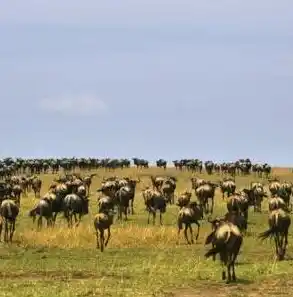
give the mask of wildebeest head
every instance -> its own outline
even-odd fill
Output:
[[[208,220],[209,224],[210,222],[212,226],[212,231],[207,237],[205,241],[205,245],[207,245],[215,241],[216,239],[215,235],[217,230],[224,222],[224,220],[220,218],[216,218],[212,220],[209,216]]]

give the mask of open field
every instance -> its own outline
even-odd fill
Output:
[[[176,245],[177,232],[176,219],[178,208],[174,205],[167,207],[167,212],[163,218],[164,226],[146,226],[147,216],[140,191],[143,186],[150,183],[148,174],[165,174],[164,170],[154,168],[139,170],[131,168],[122,170],[115,170],[114,174],[123,176],[135,176],[139,174],[142,181],[137,187],[135,201],[136,214],[129,216],[129,222],[115,222],[112,231],[112,237],[104,253],[95,249],[95,238],[92,218],[97,210],[97,201],[95,191],[100,185],[102,177],[113,174],[102,169],[98,171],[91,188],[91,201],[90,214],[84,217],[80,226],[76,229],[69,230],[64,219],[60,214],[54,230],[44,229],[38,232],[27,214],[29,209],[38,201],[31,195],[21,200],[21,211],[17,221],[16,231],[13,244],[11,245],[1,243],[0,256],[0,271],[1,285],[0,296],[22,297],[30,296],[170,296],[194,297],[201,296],[291,296],[290,286],[293,282],[293,262],[289,260],[293,253],[293,245],[292,230],[290,234],[286,261],[275,263],[273,245],[270,241],[260,242],[256,237],[258,233],[267,229],[267,203],[263,202],[263,214],[255,214],[250,210],[248,235],[244,239],[244,243],[239,256],[236,271],[239,280],[237,284],[225,285],[221,280],[221,269],[219,261],[205,260],[202,255],[207,248],[203,246],[204,239],[210,230],[210,224],[203,220],[199,239],[196,244],[187,246],[182,234],[180,244]],[[191,188],[190,172],[180,172],[170,168],[165,173],[175,175],[178,179],[176,193]],[[218,188],[215,200],[215,216],[226,213],[226,206],[221,197]],[[272,174],[293,182],[293,174],[287,169],[274,169]],[[236,176],[237,187],[248,186],[251,180],[260,180],[252,175],[246,177]],[[52,174],[41,175],[43,182],[42,193],[46,192],[54,177]],[[201,177],[218,181],[222,176],[216,175],[208,176],[202,173]]]

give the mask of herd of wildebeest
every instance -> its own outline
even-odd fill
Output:
[[[167,161],[161,159],[157,161],[157,166],[164,168],[159,176],[149,175],[149,185],[143,184],[141,191],[146,210],[148,214],[147,223],[156,223],[156,216],[158,212],[160,224],[163,225],[163,216],[169,205],[174,204],[178,206],[177,226],[178,224],[178,242],[182,228],[188,245],[194,243],[192,224],[197,224],[196,241],[199,236],[201,220],[206,219],[212,225],[211,232],[207,237],[204,244],[212,244],[211,248],[205,255],[208,259],[211,255],[215,261],[217,253],[226,268],[222,273],[222,278],[228,282],[236,280],[234,264],[247,232],[249,207],[253,207],[254,212],[261,212],[263,202],[268,203],[269,213],[268,219],[269,225],[268,230],[258,235],[262,239],[273,237],[275,244],[275,252],[278,260],[283,260],[288,242],[288,232],[291,222],[290,216],[291,206],[290,200],[293,188],[293,184],[270,177],[271,167],[267,164],[252,164],[249,159],[241,159],[235,162],[218,164],[211,161],[203,162],[197,159],[185,159],[173,162],[177,170],[190,171],[190,188],[181,193],[175,193],[178,179],[165,173]],[[8,158],[0,161],[0,196],[1,200],[0,213],[1,217],[0,228],[0,239],[4,227],[4,242],[12,241],[16,219],[19,213],[21,202],[21,197],[26,197],[31,190],[38,199],[37,204],[28,212],[34,223],[37,217],[37,229],[42,228],[44,217],[47,227],[54,227],[57,215],[61,212],[67,221],[69,227],[78,226],[83,216],[88,214],[92,180],[96,174],[94,170],[103,168],[107,170],[122,169],[131,165],[129,160],[84,158],[48,159],[16,159]],[[117,213],[117,220],[127,220],[129,215],[134,214],[134,203],[136,191],[136,185],[141,182],[140,178],[118,177],[114,175],[103,179],[100,186],[97,190],[97,206],[98,210],[94,218],[93,224],[96,231],[96,245],[102,252],[109,241],[111,234],[110,229]],[[261,182],[253,182],[246,188],[237,188],[234,176],[253,174],[268,182],[268,188]],[[222,217],[212,218],[214,207],[215,192],[218,187],[221,191],[223,200],[227,206],[227,213]],[[60,173],[50,185],[45,194],[41,196],[42,180],[40,174],[49,173]],[[219,173],[220,181],[214,182],[199,177],[203,169],[208,174]],[[149,166],[146,160],[134,158],[133,163],[138,169]],[[196,200],[192,200],[192,191],[194,191]]]

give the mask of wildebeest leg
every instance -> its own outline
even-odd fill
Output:
[[[180,225],[178,224],[177,238],[177,240],[176,244],[179,244],[180,234],[181,229],[182,231],[182,225]]]
[[[131,206],[132,216],[134,213],[134,199],[135,198],[131,199]]]
[[[7,218],[5,222],[5,226],[4,241],[7,242],[8,240],[8,223]]]
[[[42,216],[40,215],[38,219],[38,224],[37,222],[38,227],[37,225],[38,229],[42,228]]]
[[[150,222],[150,218],[151,212],[149,209],[148,214],[148,219],[147,224],[151,223]]]
[[[197,226],[197,231],[196,240],[198,240],[200,229],[200,225],[198,221],[195,222],[195,223]]]
[[[163,225],[162,216],[163,218],[162,212],[160,209],[160,225]]]
[[[212,199],[211,204],[211,214],[213,214],[214,204],[214,199],[215,198],[211,197],[211,201]]]
[[[228,274],[227,283],[230,283],[232,279],[231,273],[232,265],[233,267],[232,262],[232,257],[231,253],[228,253],[227,258],[227,272]]]
[[[96,234],[96,248],[99,249],[100,248],[99,241],[99,232],[97,229]]]
[[[106,230],[108,231],[107,234],[108,232],[107,238],[105,244],[106,247],[108,243],[111,236],[111,234],[110,227]]]
[[[104,250],[104,231],[102,228],[100,231],[100,238],[101,246],[100,247],[102,253]]]
[[[153,225],[155,225],[156,217],[156,210],[154,210],[152,214],[153,216]]]
[[[279,240],[278,235],[275,235],[275,239],[274,237],[275,242],[276,256],[279,260],[279,242],[278,238]]]
[[[128,220],[127,213],[127,211],[128,207],[126,206],[122,207],[124,208],[124,217],[125,221]]]
[[[75,222],[75,226],[78,227],[81,221],[82,215],[80,212],[78,215],[78,219],[77,216],[77,215],[75,212],[74,214]]]
[[[184,233],[185,238],[188,244],[190,244],[188,237],[187,231],[189,226],[188,224],[185,224]]]
[[[190,223],[189,228],[191,236],[191,243],[193,244],[194,243],[193,234],[192,226]]]
[[[221,251],[220,253],[220,257],[222,269],[222,280],[226,280],[226,272],[227,266],[226,268],[227,264],[227,256],[226,251]]]
[[[232,280],[235,281],[236,281],[235,265],[235,257],[233,254],[232,264],[231,262],[232,268]]]
[[[3,224],[3,220],[1,217],[0,228],[0,243],[1,241],[2,232]]]
[[[14,219],[11,223],[10,230],[10,242],[12,242],[13,234],[14,236],[15,226],[15,221]]]

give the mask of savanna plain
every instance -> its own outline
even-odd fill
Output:
[[[20,213],[17,219],[16,230],[12,244],[1,243],[0,252],[0,273],[1,283],[0,296],[22,297],[81,296],[166,296],[170,297],[229,296],[292,296],[293,274],[293,248],[292,225],[290,230],[288,250],[285,261],[278,262],[275,260],[273,242],[258,240],[257,235],[268,228],[268,205],[265,199],[262,213],[255,213],[250,208],[248,232],[244,238],[244,242],[237,260],[236,273],[238,278],[238,282],[227,285],[221,280],[221,268],[219,260],[205,259],[204,254],[208,247],[203,246],[205,238],[211,230],[210,224],[205,220],[201,221],[200,237],[194,245],[187,245],[182,233],[179,244],[177,244],[177,218],[178,206],[169,204],[163,218],[163,226],[159,226],[159,219],[155,226],[147,224],[147,214],[141,194],[142,187],[151,184],[149,176],[169,174],[178,178],[176,194],[191,188],[191,172],[181,172],[169,167],[166,171],[155,168],[138,170],[133,168],[108,172],[103,169],[96,171],[97,175],[93,179],[91,189],[89,214],[83,217],[80,225],[76,228],[69,229],[64,218],[59,214],[55,228],[38,230],[27,213],[38,202],[31,192],[27,197],[22,197]],[[129,216],[128,222],[115,220],[111,230],[112,236],[104,252],[97,249],[93,223],[93,218],[97,211],[97,196],[96,189],[100,187],[102,179],[111,175],[135,177],[140,177],[141,181],[137,186],[135,200],[135,214]],[[219,188],[216,192],[214,217],[223,215],[226,211],[226,204],[223,200]],[[252,175],[246,176],[236,176],[237,188],[248,187],[252,181],[268,182]],[[272,174],[282,180],[293,181],[293,175],[290,169],[274,168]],[[46,193],[56,174],[40,175],[43,182],[42,194]],[[222,179],[221,175],[212,175],[195,175],[210,180],[217,181]]]

